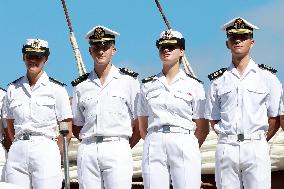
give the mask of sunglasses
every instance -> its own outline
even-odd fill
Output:
[[[228,40],[232,41],[239,40],[244,41],[248,39],[252,39],[252,35],[250,34],[232,34],[228,35]]]
[[[40,60],[44,58],[44,56],[40,55],[32,55],[26,54],[26,59],[32,60],[33,59]]]
[[[166,49],[170,51],[172,51],[176,49],[181,48],[177,45],[171,45],[173,44],[169,45],[163,45],[159,47],[159,51],[164,51]]]
[[[101,43],[96,43],[91,46],[95,51],[101,50],[105,51],[109,49],[113,44],[114,43],[108,42],[105,42]]]

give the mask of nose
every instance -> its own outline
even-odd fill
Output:
[[[240,38],[236,38],[235,41],[236,45],[237,44],[241,42],[241,39]]]

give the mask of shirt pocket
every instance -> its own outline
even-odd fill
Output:
[[[86,96],[86,97],[82,99],[81,104],[81,108],[82,112],[86,118],[91,117],[96,115],[97,111],[96,112],[97,106],[97,97],[95,96]]]
[[[147,101],[150,101],[151,99],[155,99],[159,97],[161,93],[160,91],[156,90],[152,91],[151,91],[146,94],[146,96],[145,96]]]
[[[268,93],[268,89],[262,86],[248,86],[247,89],[248,101],[246,103],[250,104],[252,108],[253,107],[258,108],[260,106],[264,103],[266,103],[266,98]]]
[[[232,108],[234,103],[234,99],[238,98],[237,97],[235,91],[236,89],[235,88],[231,86],[226,86],[228,87],[223,87],[219,89],[217,93],[219,102],[220,104],[221,109],[225,109]]]
[[[180,93],[175,93],[174,95],[175,97],[184,101],[188,103],[191,103],[193,99],[192,95],[185,93],[178,92]]]
[[[10,109],[8,113],[12,115],[16,122],[17,122],[24,119],[24,102],[19,100],[13,100],[10,105]]]
[[[41,97],[36,100],[35,106],[31,108],[32,115],[39,121],[51,121],[56,120],[56,113],[55,106],[56,102],[55,98],[51,97]]]
[[[170,109],[172,111],[175,113],[179,112],[180,113],[192,114],[193,108],[192,106],[193,96],[189,94],[182,92],[176,92],[178,93],[174,93],[174,98],[175,98]]]
[[[166,98],[166,94],[162,95],[162,91],[156,90],[154,90],[147,93],[146,93],[145,97],[147,102],[148,110],[154,112],[158,111],[163,110],[163,111],[167,109],[166,102],[165,103]]]
[[[108,94],[108,98],[104,100],[105,106],[103,107],[105,107],[107,112],[113,114],[113,115],[117,115],[120,117],[125,117],[128,112],[128,110],[131,108],[128,108],[127,96],[121,91],[112,91],[112,92]]]

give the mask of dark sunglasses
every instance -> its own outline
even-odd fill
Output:
[[[44,56],[40,55],[32,55],[26,54],[26,59],[32,60],[33,59],[39,60],[44,58]]]
[[[106,42],[102,43],[96,43],[91,46],[95,51],[101,50],[105,51],[109,49],[113,44],[114,43],[109,42]]]
[[[235,40],[239,40],[244,41],[248,39],[252,39],[252,35],[250,34],[231,34],[229,35],[228,36],[228,40],[235,41]]]
[[[181,48],[177,45],[163,45],[159,47],[159,51],[164,51],[166,49],[170,51],[172,51],[176,49]]]

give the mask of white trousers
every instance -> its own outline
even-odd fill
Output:
[[[3,145],[1,143],[0,146],[0,182],[4,182],[5,180],[5,167],[7,154],[5,149]]]
[[[78,175],[79,185],[80,189],[131,189],[132,182],[133,168],[133,163],[131,151],[129,141],[122,138],[118,141],[112,141],[100,142],[98,143],[90,139],[84,139],[81,143],[78,149],[77,157]]]
[[[6,168],[6,174],[7,182],[21,186],[25,189],[61,189],[62,182],[61,159],[59,149],[56,142],[47,138],[43,136],[31,136],[31,140],[18,140],[13,143],[8,153]]]
[[[0,189],[24,189],[24,188],[17,185],[16,185],[10,183],[0,182]]]
[[[166,133],[158,132],[154,132],[147,135],[144,142],[142,162],[142,171],[144,186],[145,189],[165,189],[169,188],[170,183],[170,179],[174,189],[200,189],[201,183],[201,159],[198,142],[194,134]]]
[[[217,144],[216,152],[215,156],[216,160],[215,177],[216,183],[218,189],[271,189],[271,163],[269,153],[269,146],[264,137],[263,139],[250,141],[239,142],[239,145],[226,144]]]

